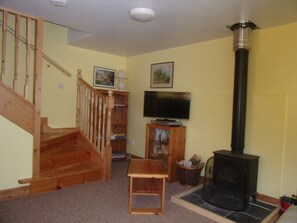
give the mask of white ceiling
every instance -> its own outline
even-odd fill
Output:
[[[68,36],[69,44],[75,46],[122,56],[131,56],[180,46],[203,41],[224,37],[232,35],[232,32],[225,26],[243,21],[250,20],[263,29],[290,23],[297,22],[297,0],[68,0],[66,6],[62,7],[52,5],[50,0],[0,0],[0,6],[35,16],[38,16],[47,21],[70,28]],[[154,20],[146,23],[136,22],[129,17],[129,10],[135,7],[148,7],[156,11],[156,16]]]

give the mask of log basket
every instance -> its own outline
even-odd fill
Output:
[[[202,170],[204,167],[204,162],[199,162],[198,164],[190,166],[185,166],[181,164],[177,163],[177,173],[179,177],[180,183],[187,186],[196,186],[199,182],[200,175]]]

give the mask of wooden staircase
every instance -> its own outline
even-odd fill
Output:
[[[114,102],[112,91],[108,91],[108,96],[101,94],[82,78],[81,69],[78,70],[77,85],[76,128],[52,129],[47,124],[47,119],[41,119],[41,94],[42,58],[49,61],[61,71],[69,76],[64,68],[56,63],[43,53],[43,20],[9,10],[0,7],[0,25],[2,33],[0,39],[2,43],[0,50],[1,61],[0,78],[0,115],[19,126],[33,136],[32,160],[32,178],[17,180],[21,184],[30,184],[30,194],[37,194],[95,180],[111,178],[111,161],[112,157],[111,138],[111,119]],[[25,61],[25,66],[21,66],[18,61]],[[11,22],[14,26],[10,27]]]
[[[69,129],[57,129],[47,132],[41,133],[40,158],[40,173],[39,178],[30,180],[31,190],[31,194],[38,194],[44,192],[60,189],[74,185],[88,182],[96,180],[101,180],[104,178],[103,171],[103,163],[102,159],[92,147],[84,138],[80,131],[74,127]]]

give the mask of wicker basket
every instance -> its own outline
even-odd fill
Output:
[[[198,184],[200,175],[203,168],[204,168],[204,164],[203,162],[199,162],[197,165],[193,166],[184,166],[180,164],[177,164],[177,173],[179,177],[180,181],[181,184],[189,186],[195,186]]]

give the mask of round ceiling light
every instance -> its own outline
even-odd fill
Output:
[[[136,21],[141,22],[146,22],[150,21],[155,17],[155,13],[152,9],[146,8],[134,8],[130,10],[130,17]]]

